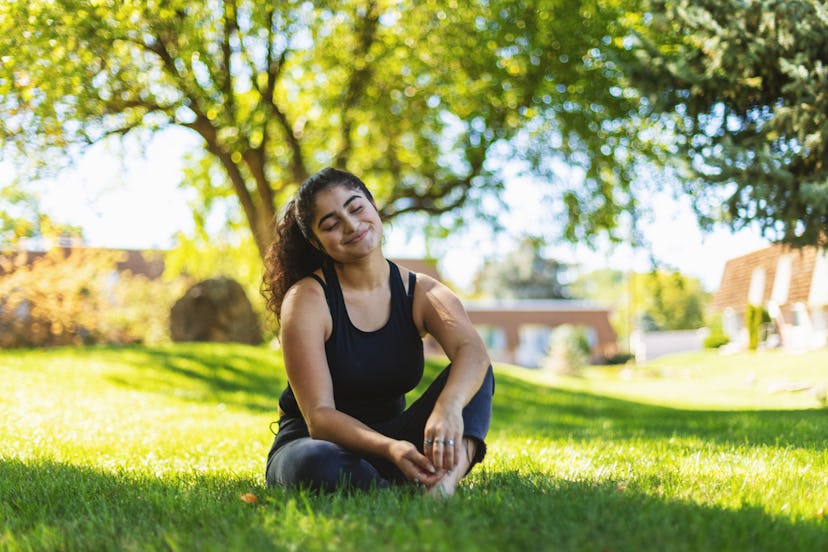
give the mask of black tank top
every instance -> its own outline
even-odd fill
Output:
[[[378,423],[389,419],[403,411],[405,407],[404,395],[419,383],[423,375],[424,364],[423,343],[412,317],[412,305],[416,279],[415,273],[409,272],[409,285],[406,293],[398,266],[388,260],[390,271],[391,310],[386,324],[378,330],[367,332],[355,327],[349,318],[336,271],[331,267],[323,267],[324,281],[312,275],[323,287],[332,319],[332,333],[324,345],[332,380],[336,408],[368,424]],[[301,414],[289,383],[278,401],[284,417],[294,418],[289,425],[296,429],[297,415],[301,420]],[[280,435],[285,429],[280,421]]]

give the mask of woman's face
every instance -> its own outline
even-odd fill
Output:
[[[340,262],[363,257],[381,245],[383,232],[382,223],[376,208],[361,191],[335,185],[320,192],[315,196],[314,214],[312,224],[312,230],[324,251],[334,260]]]

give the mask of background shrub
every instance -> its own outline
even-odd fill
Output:
[[[711,349],[716,349],[729,343],[730,339],[724,332],[722,320],[721,316],[719,315],[711,318],[708,323],[709,332],[703,343],[704,348]]]
[[[542,364],[543,368],[553,373],[563,375],[578,375],[585,366],[589,365],[590,360],[591,348],[584,328],[568,324],[564,324],[555,328],[552,332],[548,352]]]
[[[70,249],[55,248],[29,263],[25,254],[4,257],[2,275],[0,279],[0,347],[29,347],[110,343],[116,344],[142,342],[155,343],[168,340],[168,321],[170,305],[184,290],[183,281],[150,280],[143,276],[136,276],[127,271],[119,272],[116,267],[124,252],[92,249]]]
[[[763,329],[767,323],[771,320],[768,312],[762,306],[748,305],[745,314],[745,326],[748,332],[748,346],[749,350],[753,351],[757,350],[760,343],[763,339]]]
[[[620,352],[613,355],[609,356],[605,358],[605,363],[608,365],[622,365],[634,360],[635,356],[634,354],[626,352]]]

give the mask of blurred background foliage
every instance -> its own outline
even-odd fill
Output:
[[[488,0],[484,1],[392,0],[269,3],[253,0],[48,1],[9,0],[0,4],[0,152],[17,176],[0,190],[0,240],[12,246],[19,237],[78,236],[79,228],[66,227],[39,212],[29,184],[57,175],[90,145],[127,136],[145,140],[154,132],[177,126],[200,138],[201,147],[191,151],[181,185],[194,192],[194,233],[178,237],[176,250],[169,254],[166,281],[227,275],[243,283],[255,305],[262,257],[272,236],[272,221],[298,184],[319,168],[330,164],[357,172],[374,190],[386,219],[419,212],[432,217],[425,234],[438,240],[472,213],[497,225],[505,165],[543,182],[551,201],[547,240],[590,242],[599,234],[636,243],[647,242],[635,229],[642,200],[656,188],[668,187],[691,202],[702,224],[757,225],[767,237],[801,245],[823,243],[828,217],[828,65],[828,8],[817,0]],[[635,274],[627,286],[631,305],[645,304],[636,289],[652,287],[645,312],[654,326],[686,325],[698,317],[693,283],[667,275],[644,285]],[[673,305],[672,289],[690,290],[684,306]],[[684,313],[672,322],[658,313],[670,304]],[[617,315],[631,321],[636,308]]]
[[[815,242],[826,221],[824,83],[826,11],[814,0],[694,2],[683,0],[490,0],[482,2],[378,0],[363,2],[156,1],[36,2],[12,0],[0,6],[0,106],[6,115],[0,125],[0,148],[32,178],[53,174],[86,145],[115,137],[179,126],[202,138],[183,183],[203,195],[228,198],[262,254],[271,238],[271,220],[298,183],[326,164],[351,169],[371,183],[387,218],[414,211],[439,216],[440,225],[457,221],[460,206],[494,219],[498,208],[484,205],[503,185],[501,169],[507,161],[547,183],[561,223],[550,238],[580,240],[603,232],[625,240],[640,197],[668,181],[690,195],[703,222],[722,221],[738,227],[756,221],[769,236],[800,243]],[[209,201],[198,207],[204,217],[217,203]],[[578,168],[574,179],[561,166]]]
[[[608,269],[600,269],[577,276],[568,289],[572,296],[596,301],[611,306],[610,321],[621,342],[629,339],[631,332],[636,329],[644,331],[663,331],[696,329],[707,325],[706,312],[711,294],[705,290],[699,280],[673,271],[656,269],[648,273],[637,273]]]
[[[184,279],[161,280],[117,270],[117,263],[123,260],[123,252],[91,249],[66,249],[55,246],[33,260],[27,252],[0,254],[0,347],[34,347],[67,345],[147,343],[154,344],[169,340],[169,309],[187,288]]]
[[[581,240],[603,232],[617,239],[645,239],[631,231],[639,201],[656,187],[667,186],[689,196],[703,225],[722,222],[738,228],[754,223],[769,237],[801,245],[819,243],[828,221],[826,82],[828,7],[815,0],[735,0],[695,2],[688,0],[555,0],[282,2],[277,5],[253,0],[92,2],[11,0],[0,5],[0,110],[0,149],[29,180],[54,174],[89,144],[129,134],[141,135],[176,125],[201,138],[182,183],[208,199],[194,209],[196,217],[207,217],[221,203],[250,230],[261,257],[272,237],[271,220],[301,180],[327,164],[353,170],[372,184],[386,218],[416,212],[437,216],[437,225],[462,222],[459,207],[494,220],[500,206],[489,201],[502,187],[506,162],[545,182],[560,222],[547,238]]]

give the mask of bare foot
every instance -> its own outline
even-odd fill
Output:
[[[443,498],[447,498],[453,496],[455,490],[461,479],[465,476],[470,466],[471,461],[476,451],[476,444],[472,439],[464,438],[463,442],[465,454],[461,456],[457,465],[450,471],[446,472],[440,480],[428,489],[427,493],[432,497]]]
[[[437,498],[447,498],[453,496],[456,487],[459,480],[455,481],[453,476],[453,472],[447,472],[440,480],[427,490],[427,495]]]

